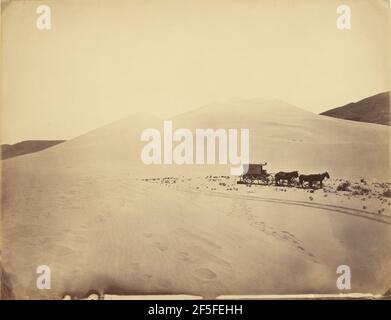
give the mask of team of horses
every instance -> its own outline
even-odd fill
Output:
[[[301,174],[299,175],[298,171],[286,172],[281,172],[283,171],[276,173],[274,177],[275,183],[276,185],[280,185],[284,181],[286,181],[288,185],[295,184],[295,179],[299,179],[299,184],[301,187],[305,187],[305,183],[307,183],[310,188],[314,188],[314,183],[320,183],[320,188],[324,187],[323,186],[323,180],[326,178],[330,178],[329,174],[327,172],[320,174],[311,174],[307,175]]]

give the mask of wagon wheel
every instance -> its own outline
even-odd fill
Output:
[[[258,185],[262,183],[262,177],[258,175],[254,177],[254,182],[255,180]]]
[[[258,176],[258,183],[261,184],[265,184],[264,176],[260,176],[259,178]]]
[[[252,184],[253,180],[251,176],[245,176],[244,179],[243,179],[246,184]]]
[[[270,182],[270,175],[268,174],[266,174],[259,177],[259,182],[263,184],[264,185],[268,185]]]

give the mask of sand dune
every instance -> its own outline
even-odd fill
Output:
[[[60,298],[66,294],[82,296],[93,290],[114,294],[192,294],[212,297],[222,294],[336,293],[336,267],[341,264],[350,264],[357,279],[352,285],[355,292],[385,292],[391,282],[389,271],[391,257],[390,224],[347,214],[337,214],[333,208],[294,205],[233,196],[231,191],[221,190],[225,196],[200,192],[196,187],[204,184],[205,174],[228,174],[228,166],[145,166],[140,159],[141,144],[140,135],[142,130],[149,127],[162,128],[162,119],[133,116],[40,152],[2,161],[3,265],[11,281],[14,295],[21,298]],[[303,172],[329,172],[331,176],[350,179],[362,177],[380,182],[389,182],[388,147],[390,128],[379,125],[353,122],[316,115],[280,102],[259,100],[218,103],[175,117],[173,121],[175,128],[250,128],[251,158],[254,162],[267,161],[269,171],[298,169]],[[283,196],[273,188],[252,188],[250,193],[246,186],[238,186],[238,193],[269,198],[287,197],[291,202],[310,195],[304,190],[289,189]],[[40,264],[51,266],[52,290],[38,290],[35,285],[36,278],[35,269]],[[171,188],[161,184],[146,183],[142,178],[174,176],[190,182],[191,188]],[[322,202],[338,204],[339,200],[331,195]]]
[[[249,128],[251,133],[251,157],[254,162],[267,161],[271,171],[287,170],[297,170],[305,172],[322,172],[327,171],[333,175],[344,176],[362,176],[371,178],[389,176],[388,165],[388,155],[389,129],[378,125],[357,123],[316,115],[302,109],[288,105],[278,101],[238,101],[207,107],[185,115],[177,117],[175,122],[186,127],[193,126],[219,128]]]
[[[174,129],[183,127],[191,129],[200,128],[250,128],[250,156],[252,162],[268,161],[271,172],[282,170],[297,170],[305,172],[322,172],[327,171],[333,176],[359,177],[374,178],[386,180],[389,175],[389,159],[388,146],[390,134],[389,128],[380,125],[347,121],[314,114],[279,101],[249,100],[236,100],[227,102],[212,104],[173,118]],[[114,170],[134,171],[151,172],[174,172],[183,171],[187,173],[200,172],[211,172],[228,173],[228,166],[217,168],[210,166],[145,166],[140,159],[140,152],[145,143],[140,141],[140,134],[144,128],[157,128],[162,131],[163,120],[155,117],[134,115],[128,118],[98,129],[27,158],[16,159],[12,162],[4,162],[5,167],[20,166],[25,162],[40,168],[44,162],[48,170],[79,168],[86,170],[94,169],[100,172],[107,172]]]

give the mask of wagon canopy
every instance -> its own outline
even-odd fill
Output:
[[[267,172],[263,169],[263,165],[259,164],[249,164],[248,170],[246,174],[249,175],[262,175],[266,173]]]

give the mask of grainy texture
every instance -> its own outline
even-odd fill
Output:
[[[388,189],[388,143],[389,127],[343,120],[317,115],[280,102],[257,100],[239,100],[205,107],[174,118],[174,128],[188,127],[249,127],[252,133],[252,161],[260,160],[269,162],[265,169],[272,173],[281,170],[298,170],[305,173],[329,171],[331,179],[324,182],[324,189],[313,191],[295,187],[255,186],[237,185],[235,177],[223,178],[229,174],[228,166],[147,166],[140,162],[140,132],[147,127],[161,127],[162,122],[144,118],[131,117],[40,152],[3,161],[3,263],[12,280],[13,290],[17,298],[61,298],[64,294],[82,297],[92,291],[111,294],[193,294],[212,298],[221,294],[339,293],[336,287],[336,267],[341,264],[350,264],[354,275],[352,287],[353,292],[384,293],[390,285],[391,235],[389,198],[382,195]],[[37,290],[35,268],[42,264],[50,265],[52,272],[52,290]],[[351,182],[351,190],[339,191],[337,186],[346,181]],[[372,193],[366,195],[365,182]]]

